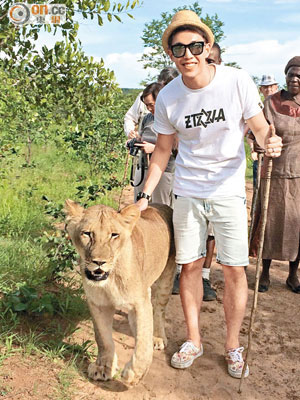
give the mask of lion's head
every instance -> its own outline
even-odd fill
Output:
[[[140,216],[140,211],[137,206],[133,205],[128,206],[118,212],[108,206],[100,205],[96,205],[85,209],[77,203],[71,200],[67,200],[65,204],[65,212],[67,216],[67,231],[82,260],[82,272],[88,280],[96,282],[105,281],[114,268],[116,260],[120,251],[124,248],[136,223]]]

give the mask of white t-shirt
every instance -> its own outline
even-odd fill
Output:
[[[244,125],[246,120],[258,114],[263,108],[256,86],[253,81],[245,71],[231,67],[217,65],[214,79],[205,88],[194,90],[190,89],[185,86],[180,75],[161,90],[156,100],[154,124],[154,130],[161,134],[170,134],[177,133],[179,141],[178,154],[176,158],[174,189],[174,194],[187,197],[206,198],[217,198],[235,195],[240,196],[245,196],[245,169],[246,165],[244,145]]]

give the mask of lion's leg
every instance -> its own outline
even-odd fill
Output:
[[[126,365],[122,373],[123,378],[129,383],[134,384],[138,383],[147,372],[152,362],[153,350],[153,344],[152,340],[153,336],[153,322],[152,305],[150,299],[150,292],[149,295],[135,307],[135,312],[130,315],[136,317],[136,323],[135,348],[131,360]]]
[[[117,357],[115,353],[115,348],[112,333],[113,317],[115,312],[115,308],[106,306],[97,307],[89,303],[89,306],[92,317],[95,333],[95,337],[98,348],[98,355],[96,363],[91,363],[88,368],[88,375],[90,379],[97,380],[103,380],[105,381],[111,379],[115,374],[117,370]]]
[[[176,266],[174,256],[171,256],[168,260],[166,267],[163,272],[159,278],[152,287],[153,320],[154,326],[153,343],[154,349],[163,350],[167,345],[167,338],[165,332],[165,310],[172,291],[173,283],[176,270]]]
[[[128,312],[128,319],[132,334],[135,339],[136,339],[136,314],[135,309],[130,309]]]

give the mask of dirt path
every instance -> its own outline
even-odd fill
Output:
[[[69,396],[60,398],[75,400],[184,400],[277,400],[300,400],[300,329],[299,321],[300,297],[287,289],[285,284],[288,266],[286,262],[273,262],[271,269],[271,287],[267,293],[259,294],[258,307],[254,329],[252,351],[250,363],[250,376],[244,381],[242,395],[237,394],[239,381],[229,377],[227,373],[223,355],[223,345],[225,337],[225,328],[222,301],[224,285],[222,272],[220,266],[213,262],[211,276],[211,280],[217,291],[217,302],[204,303],[201,316],[204,353],[188,370],[177,370],[170,367],[170,357],[185,338],[185,325],[179,296],[172,296],[167,309],[166,326],[169,343],[166,351],[155,352],[152,366],[144,381],[134,388],[129,390],[119,381],[98,384],[87,380],[86,369],[76,370],[68,390]],[[54,388],[60,376],[54,364],[48,363],[43,359],[32,357],[22,358],[15,356],[5,361],[1,369],[0,382],[0,398],[41,400],[55,398]],[[120,365],[124,365],[129,358],[133,347],[133,339],[129,330],[126,315],[121,312],[115,315],[114,326],[114,337]],[[252,301],[255,275],[255,259],[251,259],[251,263],[247,270],[249,285],[249,298],[246,317],[242,328],[241,339],[242,345],[247,345],[247,332]],[[93,330],[90,322],[86,321],[78,326],[79,330],[72,335],[71,342],[81,343],[85,340],[93,340]],[[132,196],[130,188],[124,191],[123,203],[131,203]],[[1,386],[8,383],[11,388],[8,396],[1,395]],[[251,185],[247,185],[247,196],[249,208],[252,193]]]

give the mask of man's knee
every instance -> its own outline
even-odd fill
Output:
[[[197,272],[202,272],[202,268],[205,260],[205,257],[201,257],[203,258],[199,258],[199,259],[189,263],[185,264],[182,265],[182,271],[183,271],[188,274],[189,273],[199,271]]]
[[[225,282],[227,281],[230,282],[235,283],[240,281],[241,280],[245,280],[246,278],[245,268],[242,266],[232,266],[222,265],[224,274]]]

